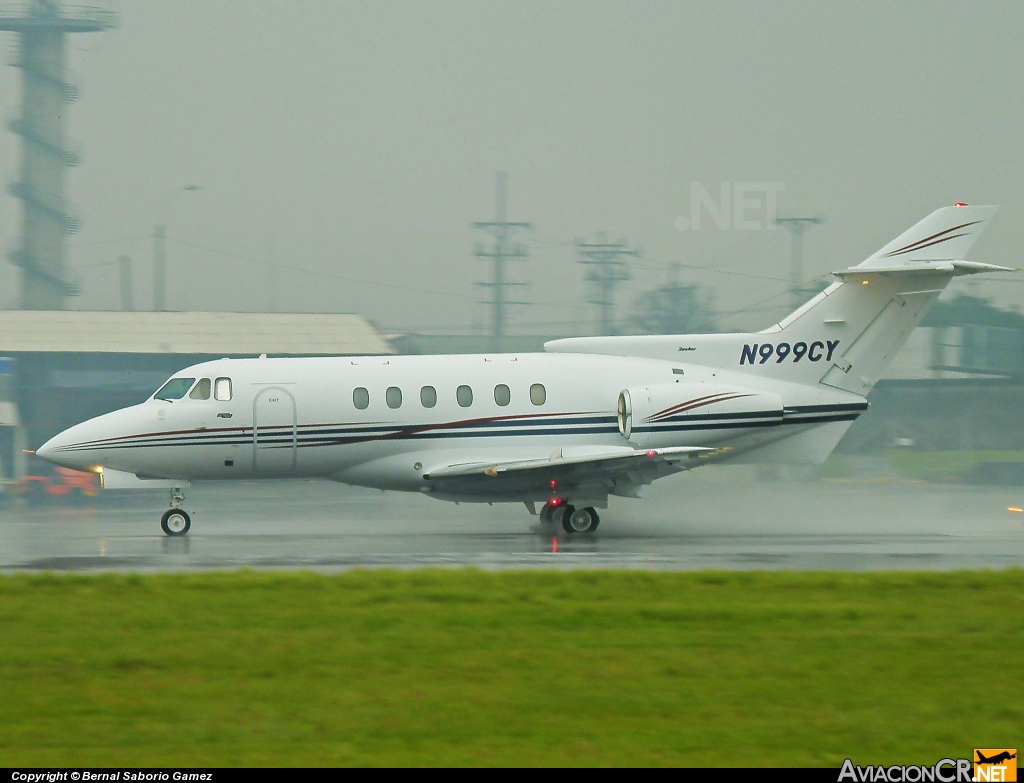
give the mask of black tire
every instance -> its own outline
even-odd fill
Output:
[[[539,514],[539,519],[540,523],[545,525],[553,523],[553,514],[555,509],[556,508],[549,503],[545,503]]]
[[[564,510],[559,520],[565,532],[571,534],[578,532],[575,528],[571,526],[570,521],[572,515],[577,510],[572,506],[567,504],[563,506]]]
[[[183,536],[189,532],[191,524],[190,516],[182,509],[172,509],[166,511],[161,518],[161,530],[168,536],[172,537]]]
[[[556,525],[563,525],[567,514],[571,513],[572,507],[564,503],[552,508],[551,515],[552,523]]]
[[[570,507],[562,518],[563,528],[567,533],[591,533],[595,530],[599,523],[599,518],[595,509],[591,507],[582,508],[577,510]]]

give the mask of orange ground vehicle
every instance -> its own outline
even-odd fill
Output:
[[[29,503],[38,504],[48,501],[67,502],[79,502],[89,497],[95,497],[99,490],[99,480],[97,474],[60,467],[34,469],[30,474],[23,477],[17,481],[13,488],[13,493],[24,497]]]

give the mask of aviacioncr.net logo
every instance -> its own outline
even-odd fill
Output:
[[[943,758],[931,766],[916,766],[894,765],[887,767],[881,765],[855,766],[848,757],[844,762],[838,778],[839,783],[850,781],[854,783],[881,783],[886,781],[890,783],[972,783],[972,759],[955,759]]]

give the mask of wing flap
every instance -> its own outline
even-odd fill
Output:
[[[438,467],[423,475],[426,480],[450,478],[480,476],[495,477],[504,474],[520,474],[532,471],[545,471],[592,467],[613,470],[630,468],[635,463],[648,463],[652,462],[673,463],[686,459],[691,455],[717,451],[709,447],[675,447],[641,450],[625,447],[603,449],[599,451],[591,450],[581,453],[559,450],[547,458],[467,463]]]

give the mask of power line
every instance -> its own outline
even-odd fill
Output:
[[[290,264],[276,263],[278,268],[325,278],[341,280],[346,282],[383,288],[408,291],[418,293],[457,298],[475,300],[474,296],[445,291],[438,291],[379,282],[302,267]],[[268,263],[267,259],[249,256],[179,239],[168,238],[168,242],[206,251],[247,262],[264,265]]]

